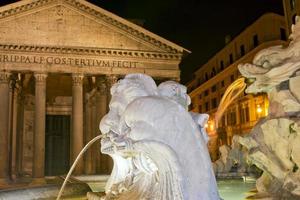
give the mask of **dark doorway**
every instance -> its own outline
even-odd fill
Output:
[[[45,176],[52,176],[66,174],[69,168],[70,146],[70,116],[64,115],[46,115],[46,127],[45,162]]]

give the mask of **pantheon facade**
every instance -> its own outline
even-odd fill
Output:
[[[34,181],[41,181],[47,176],[56,176],[66,174],[72,162],[86,143],[100,133],[98,126],[101,118],[106,114],[110,97],[109,88],[120,78],[129,73],[145,73],[151,76],[158,82],[165,80],[179,80],[180,75],[179,64],[183,56],[189,51],[134,24],[84,0],[23,0],[15,3],[0,7],[0,185],[26,177]],[[76,168],[75,174],[109,174],[113,163],[108,156],[100,155],[99,143],[93,146],[85,155]]]

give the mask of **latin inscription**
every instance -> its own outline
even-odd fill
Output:
[[[60,57],[44,56],[40,56],[18,55],[10,55],[0,54],[0,62],[7,63],[24,63],[35,64],[64,65],[70,65],[83,67],[87,66],[104,67],[110,67],[131,68],[136,68],[138,64],[138,62],[115,60],[104,60],[98,59],[80,58]]]

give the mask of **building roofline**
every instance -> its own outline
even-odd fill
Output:
[[[253,49],[242,57],[227,67],[222,71],[220,72],[215,76],[211,78],[202,84],[200,85],[192,91],[189,94],[190,97],[194,97],[193,96],[198,94],[199,90],[201,90],[202,87],[206,87],[204,86],[211,83],[210,82],[214,81],[214,79],[215,79],[222,74],[225,73],[233,67],[238,65],[239,63],[243,63],[243,61],[247,59],[249,56],[257,53],[261,50],[268,47],[276,45],[285,45],[287,42],[280,40],[275,40],[273,41],[265,42],[260,44],[260,45]]]
[[[284,16],[281,15],[276,13],[271,12],[267,12],[262,15],[252,23],[246,27],[235,37],[227,44],[222,48],[218,51],[209,59],[196,70],[193,74],[196,74],[203,70],[202,66],[206,65],[207,64],[212,61],[215,57],[229,46],[233,44],[239,37],[250,29],[256,24],[258,23],[264,18],[275,16],[275,17],[282,18],[282,20],[284,20]]]

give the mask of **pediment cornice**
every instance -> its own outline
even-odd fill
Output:
[[[4,6],[0,8],[0,20],[4,20],[7,18],[20,14],[36,10],[48,6],[59,5],[71,7],[87,15],[91,15],[94,19],[103,21],[110,25],[115,27],[120,30],[125,32],[130,35],[156,47],[167,53],[177,54],[189,53],[191,52],[165,39],[148,31],[147,30],[116,15],[107,11],[88,2],[84,0],[24,0],[19,2]]]
[[[181,53],[169,53],[145,51],[122,50],[116,49],[93,48],[81,47],[68,47],[40,46],[26,45],[4,44],[0,44],[0,51],[12,53],[17,52],[40,53],[52,54],[71,55],[80,55],[85,56],[83,55],[94,56],[120,57],[131,58],[154,59],[161,60],[181,60]]]

